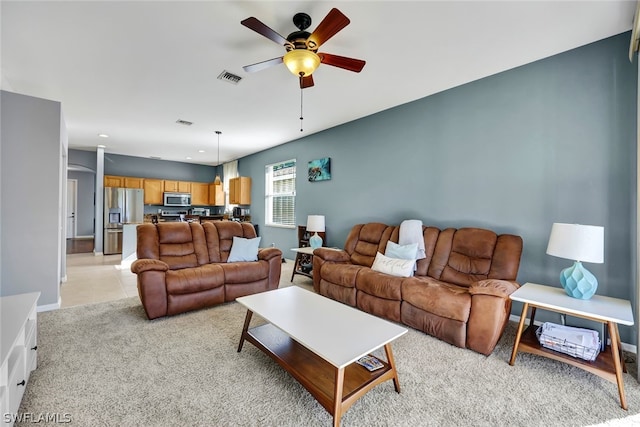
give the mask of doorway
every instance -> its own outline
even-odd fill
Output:
[[[66,222],[67,220],[66,228],[67,232],[66,237],[68,239],[74,239],[77,234],[76,222],[77,200],[77,191],[78,181],[75,179],[67,179],[67,210],[66,208],[67,215]]]

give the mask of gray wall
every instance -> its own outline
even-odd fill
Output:
[[[41,291],[38,306],[59,304],[59,291],[61,262],[60,215],[59,208],[62,200],[61,193],[61,129],[62,113],[60,103],[13,93],[1,90],[1,172],[1,201],[0,220],[2,255],[0,262],[1,278],[0,295],[5,296],[28,292]]]
[[[105,175],[127,176],[134,177],[153,178],[200,182],[211,182],[215,179],[216,167],[210,166],[179,162],[159,160],[105,153],[104,158],[104,171]]]
[[[627,33],[455,88],[241,159],[239,163],[240,175],[253,177],[251,218],[260,225],[264,244],[274,242],[289,259],[294,255],[287,249],[297,246],[296,230],[264,226],[264,165],[292,158],[298,159],[296,223],[305,224],[307,214],[325,214],[328,245],[342,247],[350,228],[357,223],[377,221],[395,225],[410,217],[438,227],[476,226],[523,236],[524,248],[518,280],[559,285],[558,273],[573,262],[544,254],[553,222],[567,222],[605,226],[605,264],[585,264],[599,280],[598,294],[635,300],[635,271],[631,271],[635,230],[636,172],[636,63],[629,63]],[[331,156],[332,180],[312,183],[306,180],[307,161]],[[629,328],[620,328],[623,341],[635,343],[635,336]],[[371,96],[384,96],[384,88],[378,88]],[[514,305],[513,314],[520,314],[521,306]]]

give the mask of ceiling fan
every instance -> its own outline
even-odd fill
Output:
[[[321,63],[359,73],[363,68],[366,62],[362,60],[325,53],[317,53],[318,48],[351,22],[339,9],[333,8],[320,23],[313,33],[305,31],[311,24],[311,17],[305,13],[296,13],[293,18],[293,23],[299,30],[291,33],[285,38],[256,18],[250,17],[242,21],[241,24],[269,39],[285,47],[286,53],[282,56],[242,67],[246,72],[255,72],[273,66],[284,63],[293,74],[299,77],[301,90],[314,85],[312,74]]]

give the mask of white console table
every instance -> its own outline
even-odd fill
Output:
[[[37,368],[37,303],[40,293],[36,292],[0,298],[0,337],[1,341],[0,352],[1,361],[0,376],[0,414],[2,414],[2,426],[12,426],[15,420],[12,416],[16,414],[19,408],[31,371]]]

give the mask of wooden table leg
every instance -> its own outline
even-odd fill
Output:
[[[341,419],[343,398],[342,397],[343,393],[344,379],[344,367],[336,369],[335,377],[334,400],[333,423],[334,427],[339,427]]]
[[[242,349],[246,334],[247,334],[248,329],[252,316],[253,312],[251,310],[247,310],[247,311],[243,328],[238,348],[237,352],[240,352]]]
[[[516,357],[518,350],[519,343],[521,338],[528,309],[530,303],[523,303],[523,307],[516,336],[509,364],[512,366],[514,365]]]
[[[621,359],[619,337],[618,333],[617,324],[613,322],[607,322],[611,341],[611,348],[612,358],[615,366],[616,382],[617,382],[620,399],[621,407],[627,411],[627,406],[622,375]]]
[[[395,362],[392,351],[391,347],[391,343],[388,343],[384,345],[387,361],[391,367],[394,375],[393,380],[395,389],[397,393],[400,393],[400,387],[398,373],[396,369]]]
[[[292,271],[291,282],[293,282],[293,280],[298,268],[301,256],[302,255],[298,252],[297,251],[296,256],[294,263],[293,269]]]

